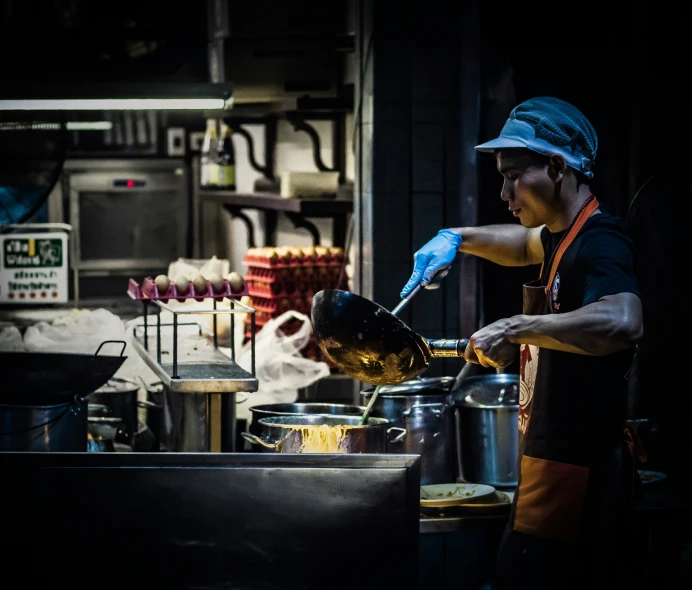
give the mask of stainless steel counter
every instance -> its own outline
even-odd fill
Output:
[[[355,587],[417,589],[420,457],[416,455],[379,455],[371,454],[321,455],[256,453],[0,453],[0,473],[13,484],[5,488],[4,504],[14,517],[6,522],[2,532],[9,541],[2,556],[22,578],[23,585],[51,587],[64,580],[72,590],[118,588],[132,584],[141,588],[219,588],[254,590],[285,588],[351,590]]]

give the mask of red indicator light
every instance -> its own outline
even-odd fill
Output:
[[[135,186],[135,181],[131,179],[130,179],[126,181],[126,186],[129,188],[131,188]]]

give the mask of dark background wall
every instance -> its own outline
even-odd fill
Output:
[[[589,117],[600,136],[593,191],[607,210],[625,217],[635,192],[653,174],[669,166],[684,166],[687,157],[690,51],[683,32],[684,23],[666,2],[608,12],[594,1],[566,7],[539,1],[527,5],[431,0],[405,11],[362,0],[357,30],[360,76],[356,89],[359,179],[356,194],[356,215],[361,224],[361,253],[355,285],[360,293],[391,309],[399,300],[398,293],[412,271],[412,254],[443,227],[513,222],[499,196],[501,180],[492,157],[474,152],[473,146],[497,134],[513,106],[533,96],[553,95],[573,103]],[[460,256],[441,290],[421,293],[401,318],[424,337],[466,337],[482,325],[521,311],[521,283],[534,278],[538,268],[510,269]],[[455,374],[459,363],[434,361],[428,374]]]

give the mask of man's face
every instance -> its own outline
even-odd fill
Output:
[[[529,228],[538,227],[549,222],[554,213],[549,207],[554,199],[555,184],[549,175],[549,164],[545,159],[524,150],[503,150],[498,152],[496,156],[497,168],[504,179],[501,192],[501,199],[507,203],[510,212],[519,219],[523,226]]]

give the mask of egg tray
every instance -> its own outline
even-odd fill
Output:
[[[263,256],[255,256],[247,254],[243,258],[243,263],[247,266],[251,266],[259,268],[275,269],[288,268],[297,268],[305,266],[336,266],[340,267],[348,263],[347,258],[338,258],[335,256],[321,256],[298,259],[291,258],[288,262],[280,259],[272,260]]]
[[[337,279],[341,274],[342,267],[336,266],[309,267],[309,266],[273,269],[249,266],[244,278],[251,279],[257,282],[261,282],[270,283],[280,281],[321,280],[332,278]]]
[[[310,312],[312,296],[285,297],[269,298],[258,297],[252,296],[250,305],[257,310],[279,315],[287,311],[292,310],[305,314]]]
[[[211,284],[207,283],[206,290],[202,293],[197,293],[192,283],[190,282],[188,289],[184,292],[178,290],[172,281],[166,293],[160,293],[154,281],[151,277],[145,277],[141,285],[132,278],[129,279],[128,292],[134,299],[143,301],[154,300],[165,303],[170,300],[183,301],[190,299],[198,301],[202,301],[206,299],[213,299],[220,300],[225,298],[236,300],[248,295],[248,287],[245,281],[241,292],[232,292],[229,281],[224,279],[223,289],[219,292],[215,292],[212,288]]]
[[[248,291],[251,297],[260,297],[269,299],[300,296],[311,297],[318,292],[325,289],[331,289],[335,288],[339,279],[333,279],[321,281],[296,281],[276,282],[268,283],[256,282],[252,279],[247,279]]]

